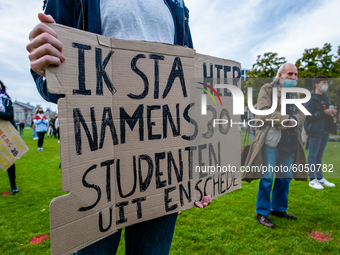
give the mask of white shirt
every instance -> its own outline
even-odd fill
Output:
[[[153,41],[174,44],[174,22],[169,9],[163,0],[101,0],[100,3],[102,35],[109,37],[114,37],[122,39]]]

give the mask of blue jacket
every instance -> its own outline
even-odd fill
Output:
[[[46,5],[45,14],[50,14],[55,19],[56,23],[76,28],[98,34],[102,33],[101,32],[100,5],[100,0],[48,0]],[[175,45],[181,45],[193,48],[192,40],[188,22],[189,12],[185,5],[183,0],[163,0],[168,7],[173,18],[175,31],[174,42]],[[47,91],[46,80],[41,76],[30,70],[34,79],[39,93],[47,101],[56,103],[60,96],[55,94],[51,94]]]
[[[45,115],[41,118],[37,115],[36,114],[33,120],[34,124],[36,124],[36,132],[46,132],[47,130],[47,125],[49,121],[48,120]]]
[[[306,116],[306,119],[304,123],[304,127],[308,136],[317,138],[321,138],[323,134],[324,131],[329,131],[327,128],[326,124],[327,122],[327,118],[331,118],[330,116],[325,114],[323,105],[314,90],[312,90],[311,93],[311,98],[308,102],[304,104],[305,108],[312,114],[308,116]],[[331,104],[329,99],[327,95],[325,93],[324,95],[326,109],[329,109],[330,104]]]

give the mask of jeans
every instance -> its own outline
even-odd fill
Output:
[[[307,162],[309,165],[309,178],[315,178],[315,172],[316,174],[316,178],[320,178],[319,179],[323,178],[321,163],[322,165],[322,157],[325,149],[328,142],[329,137],[329,133],[328,131],[324,131],[322,136],[321,138],[317,138],[309,137],[309,152]]]
[[[169,254],[175,227],[177,217],[177,213],[167,215],[151,220],[133,225],[125,228],[125,255],[164,255]],[[121,230],[117,230],[119,231],[85,248],[75,253],[75,255],[101,255],[116,254],[120,240],[121,234]]]
[[[38,138],[36,131],[36,129],[32,129],[32,136],[33,140],[34,138]]]
[[[252,142],[255,136],[255,134],[254,133],[250,133],[251,141]]]
[[[263,144],[262,150],[263,162],[263,166],[267,166],[268,171],[264,172],[260,181],[259,186],[257,198],[256,209],[256,213],[262,215],[269,216],[271,210],[276,211],[282,212],[286,212],[288,207],[288,202],[289,184],[293,177],[292,170],[292,165],[294,161],[295,151],[288,154],[280,153],[280,150],[276,148],[271,148]],[[273,192],[272,187],[273,179],[275,171],[274,170],[275,166],[282,166],[284,171],[276,172],[276,179],[275,177]],[[271,195],[271,190],[272,192],[272,198]]]

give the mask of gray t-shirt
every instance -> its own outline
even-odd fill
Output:
[[[153,41],[174,44],[174,23],[170,11],[163,0],[101,0],[100,3],[101,19],[102,35],[109,37],[114,37],[122,39]]]

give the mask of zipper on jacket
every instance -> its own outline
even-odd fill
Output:
[[[82,1],[84,0],[80,0],[81,6],[81,12],[82,18],[81,16],[82,20],[83,31],[85,31],[85,26],[84,17],[84,13],[83,2]]]
[[[183,0],[183,44],[181,45],[185,46],[185,19],[186,21],[185,12],[185,5]]]

